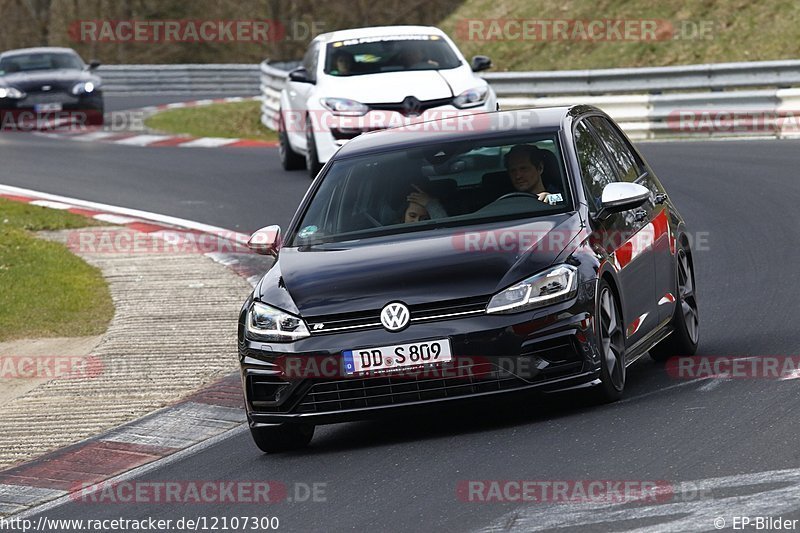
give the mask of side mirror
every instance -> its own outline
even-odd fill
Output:
[[[475,72],[486,70],[492,67],[492,61],[488,56],[477,55],[472,58],[471,67],[472,71]]]
[[[281,230],[279,225],[272,225],[260,229],[252,234],[247,243],[248,248],[255,253],[262,255],[269,255],[277,258],[281,245]]]
[[[303,67],[299,67],[289,72],[289,80],[300,83],[309,83],[313,84],[314,82],[309,76],[307,70]]]
[[[91,60],[88,67],[90,71],[91,70],[94,70],[98,68],[101,64],[100,61],[96,60]]]
[[[609,214],[622,212],[641,206],[650,196],[650,190],[640,184],[621,182],[616,182],[607,184],[603,189],[601,197],[601,208],[597,218],[604,218]]]

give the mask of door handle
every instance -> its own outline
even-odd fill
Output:
[[[639,210],[634,212],[634,221],[639,222],[646,220],[648,218],[648,214],[647,211],[643,210]]]

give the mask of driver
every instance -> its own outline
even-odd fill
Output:
[[[333,57],[333,66],[335,67],[332,73],[339,76],[348,76],[353,74],[354,60],[353,55],[343,50],[338,50]]]
[[[517,192],[526,193],[536,196],[540,201],[552,204],[562,201],[561,194],[547,192],[542,179],[545,162],[543,150],[533,145],[520,144],[513,147],[505,156],[505,165],[513,186]]]

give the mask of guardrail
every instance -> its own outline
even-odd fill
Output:
[[[800,61],[769,61],[763,62],[713,64],[667,67],[538,72],[516,72],[488,73],[483,75],[498,95],[501,108],[528,107],[582,103],[596,105],[614,117],[633,138],[652,138],[666,136],[733,134],[788,136],[800,133],[800,124],[791,119],[800,114],[800,90],[791,87],[800,87]],[[105,94],[211,94],[245,96],[262,95],[261,120],[269,128],[276,129],[280,92],[285,85],[288,72],[298,62],[272,63],[265,61],[258,65],[240,64],[188,65],[109,65],[99,67],[98,74],[103,78]],[[731,113],[733,123],[748,114],[760,114],[760,127],[729,128],[719,127],[675,128],[683,113],[707,112],[713,121]]]
[[[238,96],[254,96],[260,94],[259,66],[251,64],[183,64],[179,65],[104,65],[98,68],[97,73],[102,78],[104,95],[140,95],[144,94],[185,95],[208,94]]]
[[[734,135],[787,137],[800,135],[800,89],[787,88],[800,83],[800,61],[771,61],[767,62],[717,64],[649,68],[543,72],[489,73],[484,76],[497,93],[501,108],[533,107],[584,103],[598,106],[619,122],[628,135],[635,139],[648,139],[664,137],[730,136]],[[262,124],[276,130],[280,91],[286,83],[288,70],[297,64],[270,64],[266,61],[261,64]],[[762,90],[746,90],[754,87],[770,87]]]
[[[487,73],[484,78],[491,83],[498,96],[550,96],[646,93],[659,93],[673,91],[715,91],[764,87],[783,88],[800,85],[800,60],[748,62],[690,65],[662,67],[532,72]]]

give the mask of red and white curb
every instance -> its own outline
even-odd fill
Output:
[[[182,453],[196,450],[231,434],[246,430],[246,417],[239,373],[232,373],[219,381],[191,395],[178,403],[92,438],[0,472],[0,516],[23,513],[39,512],[45,504],[68,501],[69,495],[92,484],[129,475],[155,462],[180,457]],[[101,221],[122,225],[156,238],[169,232],[182,231],[187,235],[207,234],[241,244],[246,243],[248,235],[197,222],[165,215],[71,198],[12,186],[0,185],[0,198],[49,208],[65,210]],[[206,255],[230,268],[254,285],[264,270],[263,258],[254,254],[228,253],[207,253]],[[254,261],[243,261],[245,255]]]
[[[66,126],[62,128],[55,128],[50,131],[40,131],[35,134],[43,137],[88,142],[97,142],[131,146],[148,147],[214,148],[270,148],[278,146],[278,141],[265,141],[249,139],[209,137],[194,137],[182,135],[169,135],[128,131],[109,131],[102,126],[92,126],[76,127]],[[216,104],[258,100],[262,97],[226,97],[228,98],[207,99],[173,103],[123,111],[122,114],[132,114],[141,113],[144,118],[159,112],[174,109],[197,107]]]
[[[227,267],[248,280],[253,287],[264,271],[264,257],[244,251],[244,247],[249,239],[249,235],[202,223],[176,217],[83,200],[6,185],[0,185],[0,198],[16,201],[49,208],[64,210],[100,221],[123,226],[139,232],[146,233],[150,238],[183,242],[195,242],[205,236],[211,236],[218,242],[213,251],[205,252],[204,255]]]
[[[139,467],[153,463],[238,429],[242,430],[246,422],[240,378],[234,373],[211,385],[180,402],[100,435],[0,472],[0,516],[18,514],[26,511],[37,512],[36,508],[59,498],[63,499],[87,487],[125,474]]]

